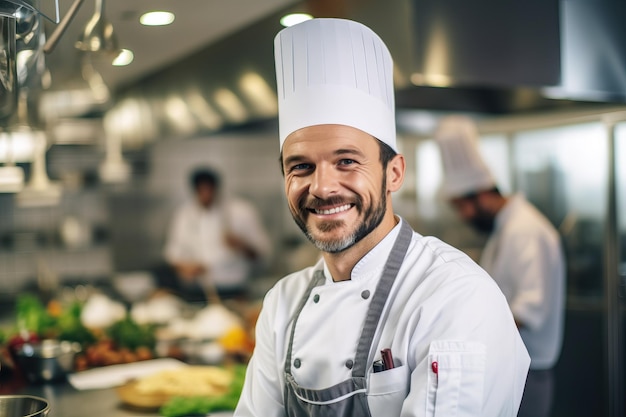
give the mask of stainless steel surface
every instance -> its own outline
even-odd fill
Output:
[[[79,391],[73,388],[69,383],[64,382],[62,383],[51,383],[37,386],[33,385],[25,387],[21,392],[44,397],[50,402],[50,410],[49,417],[82,417],[86,416],[95,417],[136,417],[138,414],[136,410],[125,409],[121,403],[114,389]],[[142,413],[139,415],[159,415],[154,411],[153,413]]]
[[[119,53],[118,42],[113,26],[107,19],[104,12],[104,0],[96,0],[95,5],[95,10],[94,14],[85,27],[83,35],[75,45],[79,49],[86,52],[102,52],[112,54],[112,58]]]
[[[412,77],[426,85],[467,85],[536,86],[557,85],[560,79],[560,39],[559,4],[557,0],[504,3],[498,0],[479,0],[468,2],[461,0],[450,0],[443,2],[435,0],[413,0],[413,22],[415,46],[412,52],[416,59]]]
[[[0,395],[0,417],[43,417],[48,415],[50,409],[48,401],[40,397],[29,395]]]
[[[624,415],[624,400],[623,395],[624,375],[623,350],[624,346],[622,306],[619,296],[620,290],[619,273],[620,251],[619,221],[617,209],[618,186],[617,165],[620,157],[616,154],[617,143],[616,130],[616,123],[607,118],[606,122],[608,145],[607,175],[608,179],[607,196],[607,207],[604,242],[604,281],[606,290],[605,303],[607,359],[606,364],[608,383],[608,417],[620,417]]]
[[[16,352],[16,358],[19,367],[29,381],[37,382],[57,380],[65,377],[70,372],[74,371],[74,357],[81,349],[79,344],[66,341],[49,340],[45,340],[37,344],[27,343],[19,347]]]
[[[159,416],[158,412],[154,411],[140,411],[131,409],[124,406],[121,402],[114,388],[98,390],[91,390],[79,391],[75,389],[67,382],[27,386],[20,390],[20,393],[40,396],[47,399],[50,404],[50,410],[49,417],[118,417]],[[233,416],[230,412],[210,414],[215,417],[224,417]]]
[[[4,16],[0,16],[0,126],[4,126],[7,119],[15,112],[17,104],[17,84],[16,63],[15,18]]]
[[[64,34],[68,26],[74,18],[84,0],[74,0],[67,13],[56,27],[49,37],[44,46],[43,51],[46,53],[50,53],[53,51],[62,35]]]

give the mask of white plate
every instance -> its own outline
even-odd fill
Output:
[[[100,389],[120,386],[133,379],[152,374],[159,371],[180,368],[178,367],[189,366],[183,362],[172,358],[160,358],[125,364],[113,365],[90,369],[68,375],[68,380],[73,387],[79,390]]]

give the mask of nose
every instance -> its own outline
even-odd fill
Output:
[[[338,177],[336,171],[331,167],[323,165],[318,165],[311,176],[311,182],[309,188],[309,193],[320,199],[325,199],[337,193],[339,186]]]

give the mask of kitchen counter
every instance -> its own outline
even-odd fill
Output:
[[[47,399],[50,404],[50,410],[49,417],[82,417],[86,416],[97,417],[127,417],[150,416],[158,416],[158,412],[150,412],[134,410],[124,407],[113,388],[81,391],[75,389],[68,382],[57,382],[38,385],[27,385],[17,394],[28,394],[38,396]]]
[[[144,416],[154,417],[159,416],[158,412],[134,409],[125,406],[120,400],[114,388],[87,390],[77,390],[68,382],[62,381],[53,383],[39,384],[35,385],[31,384],[21,386],[15,390],[14,394],[26,394],[38,396],[47,399],[50,404],[50,412],[48,417],[140,417]],[[231,417],[233,412],[222,412],[209,414],[213,417]]]

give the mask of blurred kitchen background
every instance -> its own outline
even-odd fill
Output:
[[[196,0],[175,1],[67,0],[0,0],[1,26],[0,103],[0,311],[8,310],[17,293],[29,289],[51,290],[61,285],[106,285],[122,274],[159,272],[166,229],[173,209],[190,196],[186,181],[189,170],[199,164],[213,165],[222,173],[226,192],[249,198],[260,211],[275,246],[272,264],[251,284],[258,298],[282,275],[311,263],[317,255],[294,224],[286,206],[278,158],[273,38],[281,28],[280,17],[296,11],[319,17],[350,17],[371,26],[387,42],[395,61],[396,98],[399,145],[408,160],[408,177],[402,191],[395,195],[397,210],[419,233],[438,236],[478,259],[484,239],[460,222],[439,194],[441,170],[432,132],[440,117],[454,113],[468,114],[478,120],[482,148],[505,193],[523,191],[561,231],[568,258],[567,316],[563,351],[557,370],[554,416],[624,416],[624,297],[626,278],[626,55],[626,2],[615,0],[534,0],[516,3],[493,0],[324,0],[320,1]],[[139,16],[156,8],[175,12],[174,22],[162,27],[141,26]],[[126,66],[110,65],[122,47],[133,52],[135,60]],[[83,38],[90,24],[101,32],[101,39]]]

